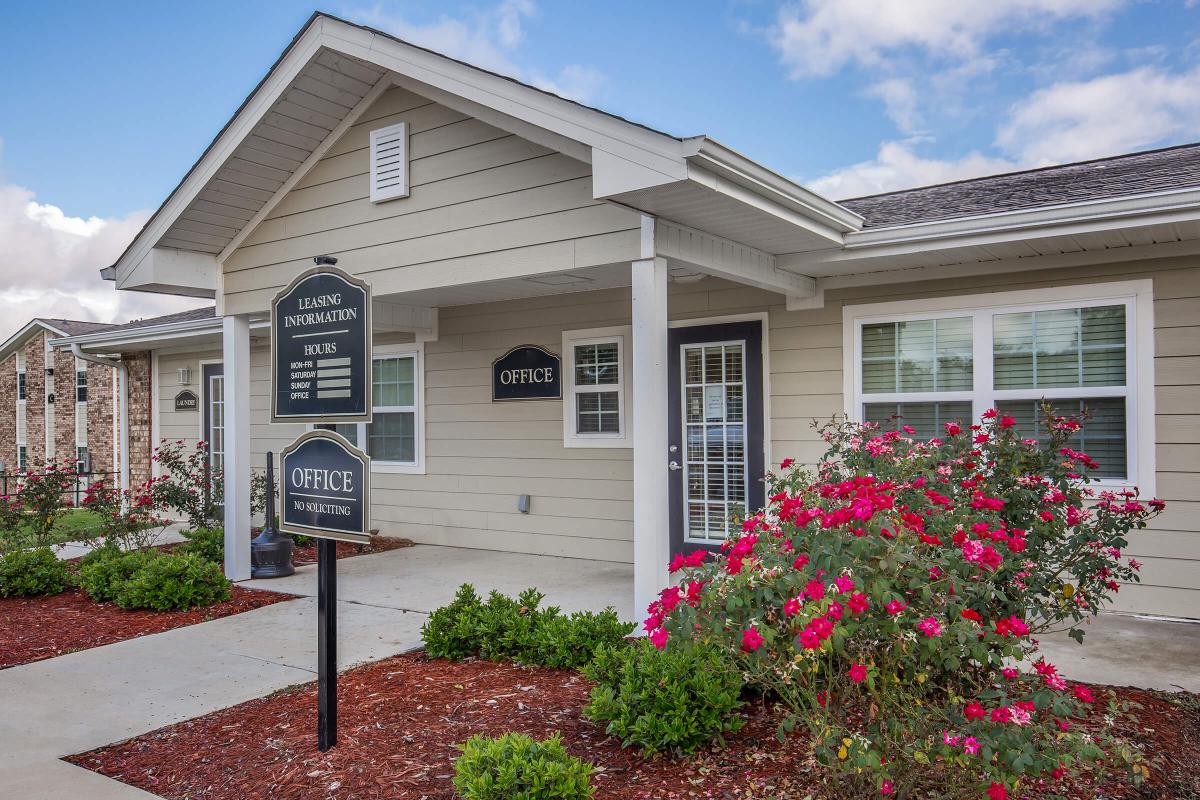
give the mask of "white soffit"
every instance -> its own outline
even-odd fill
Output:
[[[381,68],[323,48],[301,71],[158,241],[157,246],[218,255],[370,92],[385,73]]]

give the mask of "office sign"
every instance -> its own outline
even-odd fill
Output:
[[[493,384],[492,401],[538,399],[556,399],[561,397],[561,362],[558,356],[536,345],[524,345],[513,348],[493,362],[492,376]]]
[[[287,533],[355,542],[369,542],[370,472],[370,458],[365,453],[352,445],[342,436],[331,431],[315,430],[300,437],[281,452],[281,515],[279,529]]]
[[[199,399],[195,392],[189,390],[185,390],[178,393],[174,398],[174,410],[178,412],[185,411],[196,411],[199,407]]]
[[[371,293],[369,284],[331,266],[319,266],[300,275],[271,302],[271,360],[272,422],[358,422],[371,420]]]

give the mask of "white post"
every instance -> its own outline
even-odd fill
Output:
[[[224,316],[223,320],[224,418],[224,498],[225,574],[231,580],[238,581],[250,578],[250,482],[249,367],[250,353],[249,318],[245,316]]]
[[[661,257],[632,262],[633,457],[634,499],[634,612],[637,619],[643,618],[647,607],[667,584],[669,554],[667,336],[667,264]]]

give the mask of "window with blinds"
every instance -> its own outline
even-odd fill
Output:
[[[894,431],[908,425],[923,439],[942,434],[946,422],[971,423],[990,407],[1016,419],[1017,428],[1028,438],[1042,438],[1043,404],[1048,403],[1055,415],[1087,415],[1086,425],[1069,445],[1090,455],[1100,464],[1092,476],[1122,482],[1131,475],[1133,426],[1130,417],[1130,302],[1078,306],[988,309],[925,319],[865,320],[858,324],[857,404],[860,418]]]
[[[365,450],[372,459],[373,465],[389,465],[393,467],[420,467],[422,459],[420,362],[417,353],[391,354],[374,355],[372,371],[372,423],[321,424],[314,427],[339,433],[352,444]]]

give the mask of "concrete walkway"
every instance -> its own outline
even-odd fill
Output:
[[[103,543],[104,539],[98,539],[94,545],[83,541],[68,542],[52,546],[52,549],[60,560],[67,560],[84,556]],[[166,526],[156,538],[155,544],[160,545],[171,544],[186,541],[186,537],[182,536],[182,531],[188,528],[187,523],[177,522]]]
[[[316,660],[315,567],[303,567],[293,577],[272,581],[250,581],[247,585],[304,595],[299,599],[229,617],[0,671],[0,798],[19,800],[143,800],[153,796],[58,760],[63,756],[85,751],[313,680]],[[393,655],[420,645],[419,631],[429,611],[449,601],[460,582],[473,582],[482,593],[494,588],[513,593],[536,583],[563,609],[600,608],[629,594],[630,568],[594,562],[420,546],[339,561],[339,657],[343,668]]]
[[[315,566],[308,566],[286,579],[247,582],[248,586],[298,594],[301,598],[230,617],[0,671],[0,798],[19,800],[146,800],[150,795],[58,760],[63,756],[99,747],[314,679],[316,657]],[[495,588],[512,595],[533,584],[564,610],[599,609],[612,604],[625,618],[631,618],[632,568],[628,565],[431,546],[421,546],[339,561],[339,651],[342,668],[392,655],[420,645],[419,630],[430,611],[448,602],[461,582],[472,582],[482,594]],[[1071,679],[1200,692],[1200,626],[1107,615],[1093,623],[1082,647],[1059,636],[1042,644],[1047,655]]]

